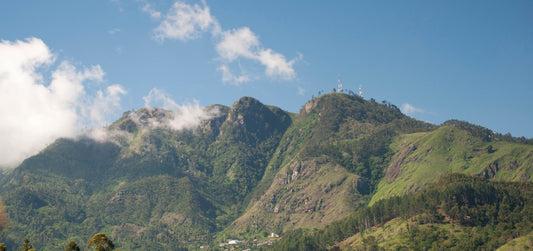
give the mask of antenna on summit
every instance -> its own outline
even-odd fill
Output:
[[[343,86],[341,81],[340,80],[340,76],[338,76],[338,87],[337,91],[338,93],[342,93],[343,91]]]

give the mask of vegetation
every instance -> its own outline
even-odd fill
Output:
[[[310,100],[297,115],[266,105],[250,97],[243,97],[230,107],[215,105],[205,109],[217,109],[220,116],[203,122],[195,128],[177,131],[152,125],[173,116],[171,112],[155,108],[145,108],[124,113],[122,117],[107,128],[110,136],[104,143],[90,138],[60,139],[10,172],[0,172],[0,193],[6,206],[0,206],[0,240],[13,251],[25,237],[32,240],[31,245],[47,250],[76,250],[77,243],[84,243],[95,233],[105,233],[87,244],[97,249],[101,240],[114,240],[101,247],[128,250],[164,250],[197,249],[201,246],[212,248],[231,239],[240,240],[276,241],[270,236],[279,234],[283,240],[279,247],[316,248],[393,247],[433,247],[435,240],[455,240],[448,247],[457,246],[465,238],[482,238],[477,247],[494,247],[528,232],[527,226],[521,226],[515,220],[525,216],[523,207],[529,207],[528,183],[498,183],[481,179],[505,181],[533,181],[533,147],[525,139],[496,134],[487,129],[459,121],[450,121],[440,126],[417,121],[402,114],[397,107],[387,102],[367,101],[353,94],[330,93]],[[430,185],[452,173],[461,173],[482,178],[474,178],[475,188],[441,185],[440,189],[457,196],[460,192],[471,191],[477,196],[485,195],[484,189],[495,189],[495,196],[484,202],[455,200]],[[403,231],[388,234],[399,243],[383,246],[379,227],[387,224]],[[510,205],[508,223],[493,213],[494,205]],[[422,204],[429,191],[446,203],[429,202]],[[450,184],[467,184],[455,175]],[[514,205],[502,201],[520,199],[524,201]],[[497,242],[487,241],[484,236],[498,237]],[[511,184],[527,184],[517,190]],[[253,241],[241,246],[254,247]],[[284,246],[287,239],[296,240]],[[501,236],[494,235],[497,229]]]
[[[116,247],[115,246],[111,239],[108,237],[103,233],[99,233],[95,235],[88,241],[87,248],[90,248],[94,246],[94,250],[97,251],[108,251],[112,250]]]
[[[493,142],[502,141],[515,143],[519,143],[533,145],[533,139],[527,139],[524,137],[512,137],[510,133],[504,134],[497,133],[487,128],[469,123],[465,121],[455,120],[447,120],[442,125],[446,126],[451,125],[449,126],[454,126],[470,133],[472,136],[477,137],[487,142]]]
[[[531,164],[533,160],[533,146],[527,144],[504,142],[487,142],[473,136],[468,132],[452,126],[442,126],[432,131],[409,134],[403,134],[395,138],[390,146],[393,153],[390,163],[384,174],[385,178],[380,180],[378,186],[370,204],[385,198],[418,191],[430,184],[435,182],[441,177],[454,172],[484,177],[488,179],[522,181],[532,181]]]
[[[376,249],[383,248],[384,242],[378,243],[372,234],[373,227],[382,225],[398,217],[405,220],[411,219],[406,226],[406,231],[400,232],[393,238],[402,239],[406,241],[387,240],[387,243],[394,242],[399,243],[393,248],[397,249],[406,248],[412,250],[437,249],[493,250],[507,242],[508,239],[528,235],[533,229],[533,184],[528,182],[500,182],[490,181],[480,178],[456,174],[452,174],[443,178],[420,193],[394,197],[379,201],[372,206],[363,208],[350,217],[334,223],[322,230],[307,235],[298,230],[286,235],[284,239],[272,249],[279,250],[324,250],[338,247],[339,243],[358,233],[369,236],[364,238],[355,244],[365,248]],[[439,226],[444,224],[457,224],[463,228],[458,234],[448,232]]]
[[[35,250],[30,242],[27,238],[25,238],[23,243],[19,249],[16,250],[18,251],[35,251]]]
[[[67,245],[66,249],[64,250],[67,251],[80,251],[80,247],[78,245],[75,241],[70,241]]]
[[[0,231],[3,231],[8,227],[9,223],[9,216],[7,212],[5,210],[5,206],[1,198],[0,199]]]
[[[88,241],[87,248],[91,248],[94,247],[94,250],[99,251],[105,251],[114,250],[115,245],[110,238],[103,233],[99,233],[95,235]],[[33,246],[28,238],[25,238],[23,244],[16,251],[34,251],[37,250],[33,248]],[[80,251],[80,247],[78,245],[75,241],[70,241],[64,251]],[[0,251],[5,251],[8,249],[4,243],[0,243]]]

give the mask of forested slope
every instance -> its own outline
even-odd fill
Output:
[[[438,126],[416,120],[402,114],[397,107],[387,102],[379,103],[353,95],[331,93],[309,100],[296,115],[246,96],[229,107],[216,105],[204,108],[210,116],[194,127],[179,129],[163,126],[176,116],[174,112],[156,108],[125,112],[121,118],[103,130],[105,139],[86,136],[75,139],[60,139],[13,170],[0,175],[1,195],[10,218],[9,227],[0,232],[0,241],[14,251],[26,237],[39,250],[63,250],[71,239],[84,246],[89,238],[99,232],[106,233],[121,250],[158,250],[197,249],[201,246],[215,248],[231,239],[242,240],[239,249],[254,248],[263,240],[276,241],[265,236],[278,233],[281,239],[277,249],[376,248],[496,248],[509,240],[530,234],[531,184],[533,169],[533,148],[531,140],[497,134],[485,128],[454,120]],[[466,246],[466,239],[476,239],[475,246]],[[526,242],[517,240],[517,246]]]
[[[529,235],[533,229],[533,184],[529,182],[504,182],[492,181],[482,178],[456,174],[452,174],[443,177],[419,193],[391,197],[377,202],[373,205],[360,210],[349,217],[331,224],[324,229],[313,233],[305,234],[301,231],[293,231],[274,247],[275,250],[324,250],[328,249],[385,250],[398,249],[421,250],[477,250],[493,250],[505,244],[511,239]]]

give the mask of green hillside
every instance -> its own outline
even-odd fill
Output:
[[[392,196],[415,192],[427,185],[434,182],[440,177],[452,173],[462,173],[496,180],[517,181],[533,181],[533,145],[501,141],[493,142],[488,142],[476,137],[461,129],[454,126],[443,126],[431,132],[401,135],[395,139],[391,147],[395,153],[388,168],[385,173],[385,178],[379,183],[378,188],[370,203],[371,205],[378,200]]]
[[[284,132],[291,123],[290,115],[278,108],[265,106],[253,98],[243,97],[231,107],[213,106],[205,109],[217,109],[219,114],[216,118],[206,121],[195,129],[176,131],[164,128],[152,128],[153,121],[162,122],[173,113],[158,108],[144,109],[134,112],[127,112],[107,129],[116,134],[103,144],[88,138],[75,139],[60,139],[39,154],[28,159],[5,178],[1,191],[12,222],[2,239],[13,247],[17,241],[28,237],[34,246],[57,250],[63,248],[70,239],[83,244],[95,233],[104,232],[113,237],[119,248],[127,250],[166,249],[182,247],[191,247],[211,242],[213,233],[221,230],[243,211],[243,205],[259,181]]]
[[[278,250],[334,250],[338,249],[359,250],[494,250],[499,247],[527,246],[528,237],[533,229],[533,184],[529,182],[500,182],[459,174],[452,174],[443,177],[422,191],[388,198],[377,202],[372,206],[363,208],[350,216],[329,225],[324,229],[309,233],[298,231],[291,232],[271,249]],[[521,236],[525,236],[511,243],[508,241]]]
[[[368,201],[368,195],[372,193],[390,159],[391,154],[388,146],[395,135],[408,131],[428,131],[433,126],[407,118],[394,106],[365,101],[359,97],[333,93],[311,100],[305,105],[291,127],[287,130],[268,168],[262,183],[267,185],[261,197],[249,205],[245,213],[234,222],[223,233],[225,237],[239,238],[244,237],[261,236],[265,233],[281,233],[292,229],[303,228],[309,229],[318,228],[349,215]]]
[[[530,228],[518,225],[516,218],[506,219],[486,210],[501,210],[502,198],[523,201],[512,208],[510,215],[529,219],[531,184],[533,168],[533,140],[497,134],[485,128],[454,120],[438,126],[415,120],[402,114],[397,107],[387,102],[367,101],[355,95],[332,93],[309,100],[297,115],[248,97],[241,98],[230,107],[215,105],[204,108],[208,113],[217,115],[193,128],[175,130],[165,124],[177,116],[174,112],[156,108],[145,108],[124,113],[122,117],[105,129],[107,140],[93,139],[87,136],[76,139],[60,139],[13,170],[0,173],[0,193],[10,220],[9,227],[0,232],[0,240],[11,250],[16,250],[27,237],[38,250],[63,250],[71,239],[83,247],[95,233],[106,233],[120,250],[163,250],[198,249],[202,246],[214,249],[231,239],[242,241],[237,249],[257,249],[259,244],[274,241],[279,249],[305,248],[317,249],[400,248],[430,247],[439,240],[441,247],[467,247],[457,244],[468,238],[481,238],[479,247],[495,248],[507,244],[511,246],[527,245]],[[448,195],[460,196],[468,182],[478,184],[500,196],[489,201],[466,206]],[[462,220],[472,210],[483,211],[486,217],[473,225]],[[478,231],[491,237],[497,227],[506,227],[496,242],[489,242],[471,231]],[[419,203],[429,194],[441,198],[441,202]],[[391,206],[406,209],[401,212],[379,211]],[[470,189],[475,193],[486,195],[478,186]],[[418,243],[424,236],[434,241],[430,243]],[[412,211],[409,204],[418,205],[421,211]],[[452,189],[451,193],[439,194],[445,189]],[[522,183],[504,183],[499,181],[513,181]],[[458,172],[470,176],[456,176]]]

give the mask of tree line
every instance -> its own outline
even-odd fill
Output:
[[[533,145],[533,138],[528,139],[524,137],[513,137],[510,133],[502,134],[494,132],[487,128],[469,123],[465,121],[455,120],[449,120],[442,123],[442,125],[454,126],[458,128],[462,129],[468,132],[473,136],[481,139],[486,142],[495,142],[500,141]]]
[[[420,193],[393,197],[379,201],[373,205],[359,210],[351,216],[332,224],[321,230],[306,234],[301,230],[296,230],[286,233],[281,241],[270,249],[277,250],[333,250],[338,248],[336,244],[358,233],[363,233],[372,227],[381,225],[395,218],[400,218],[406,221],[414,216],[418,216],[419,220],[417,224],[408,225],[408,231],[405,237],[408,241],[404,248],[418,250],[435,249],[448,249],[452,248],[470,250],[482,249],[493,250],[504,244],[507,240],[525,235],[533,230],[533,184],[529,182],[499,182],[491,181],[478,177],[473,177],[460,174],[452,174],[444,177]],[[453,235],[431,227],[443,223],[456,224],[468,230],[461,234]],[[371,236],[363,240],[369,249],[379,249]],[[435,224],[428,227],[421,227],[421,224]]]
[[[87,248],[94,248],[95,251],[110,251],[115,249],[115,245],[111,239],[104,233],[98,233],[89,240],[87,244]],[[28,238],[25,238],[23,243],[16,251],[37,251],[33,246]],[[78,244],[74,241],[70,241],[66,246],[65,251],[80,251],[81,249]],[[6,251],[7,247],[4,243],[0,243],[0,251]]]

